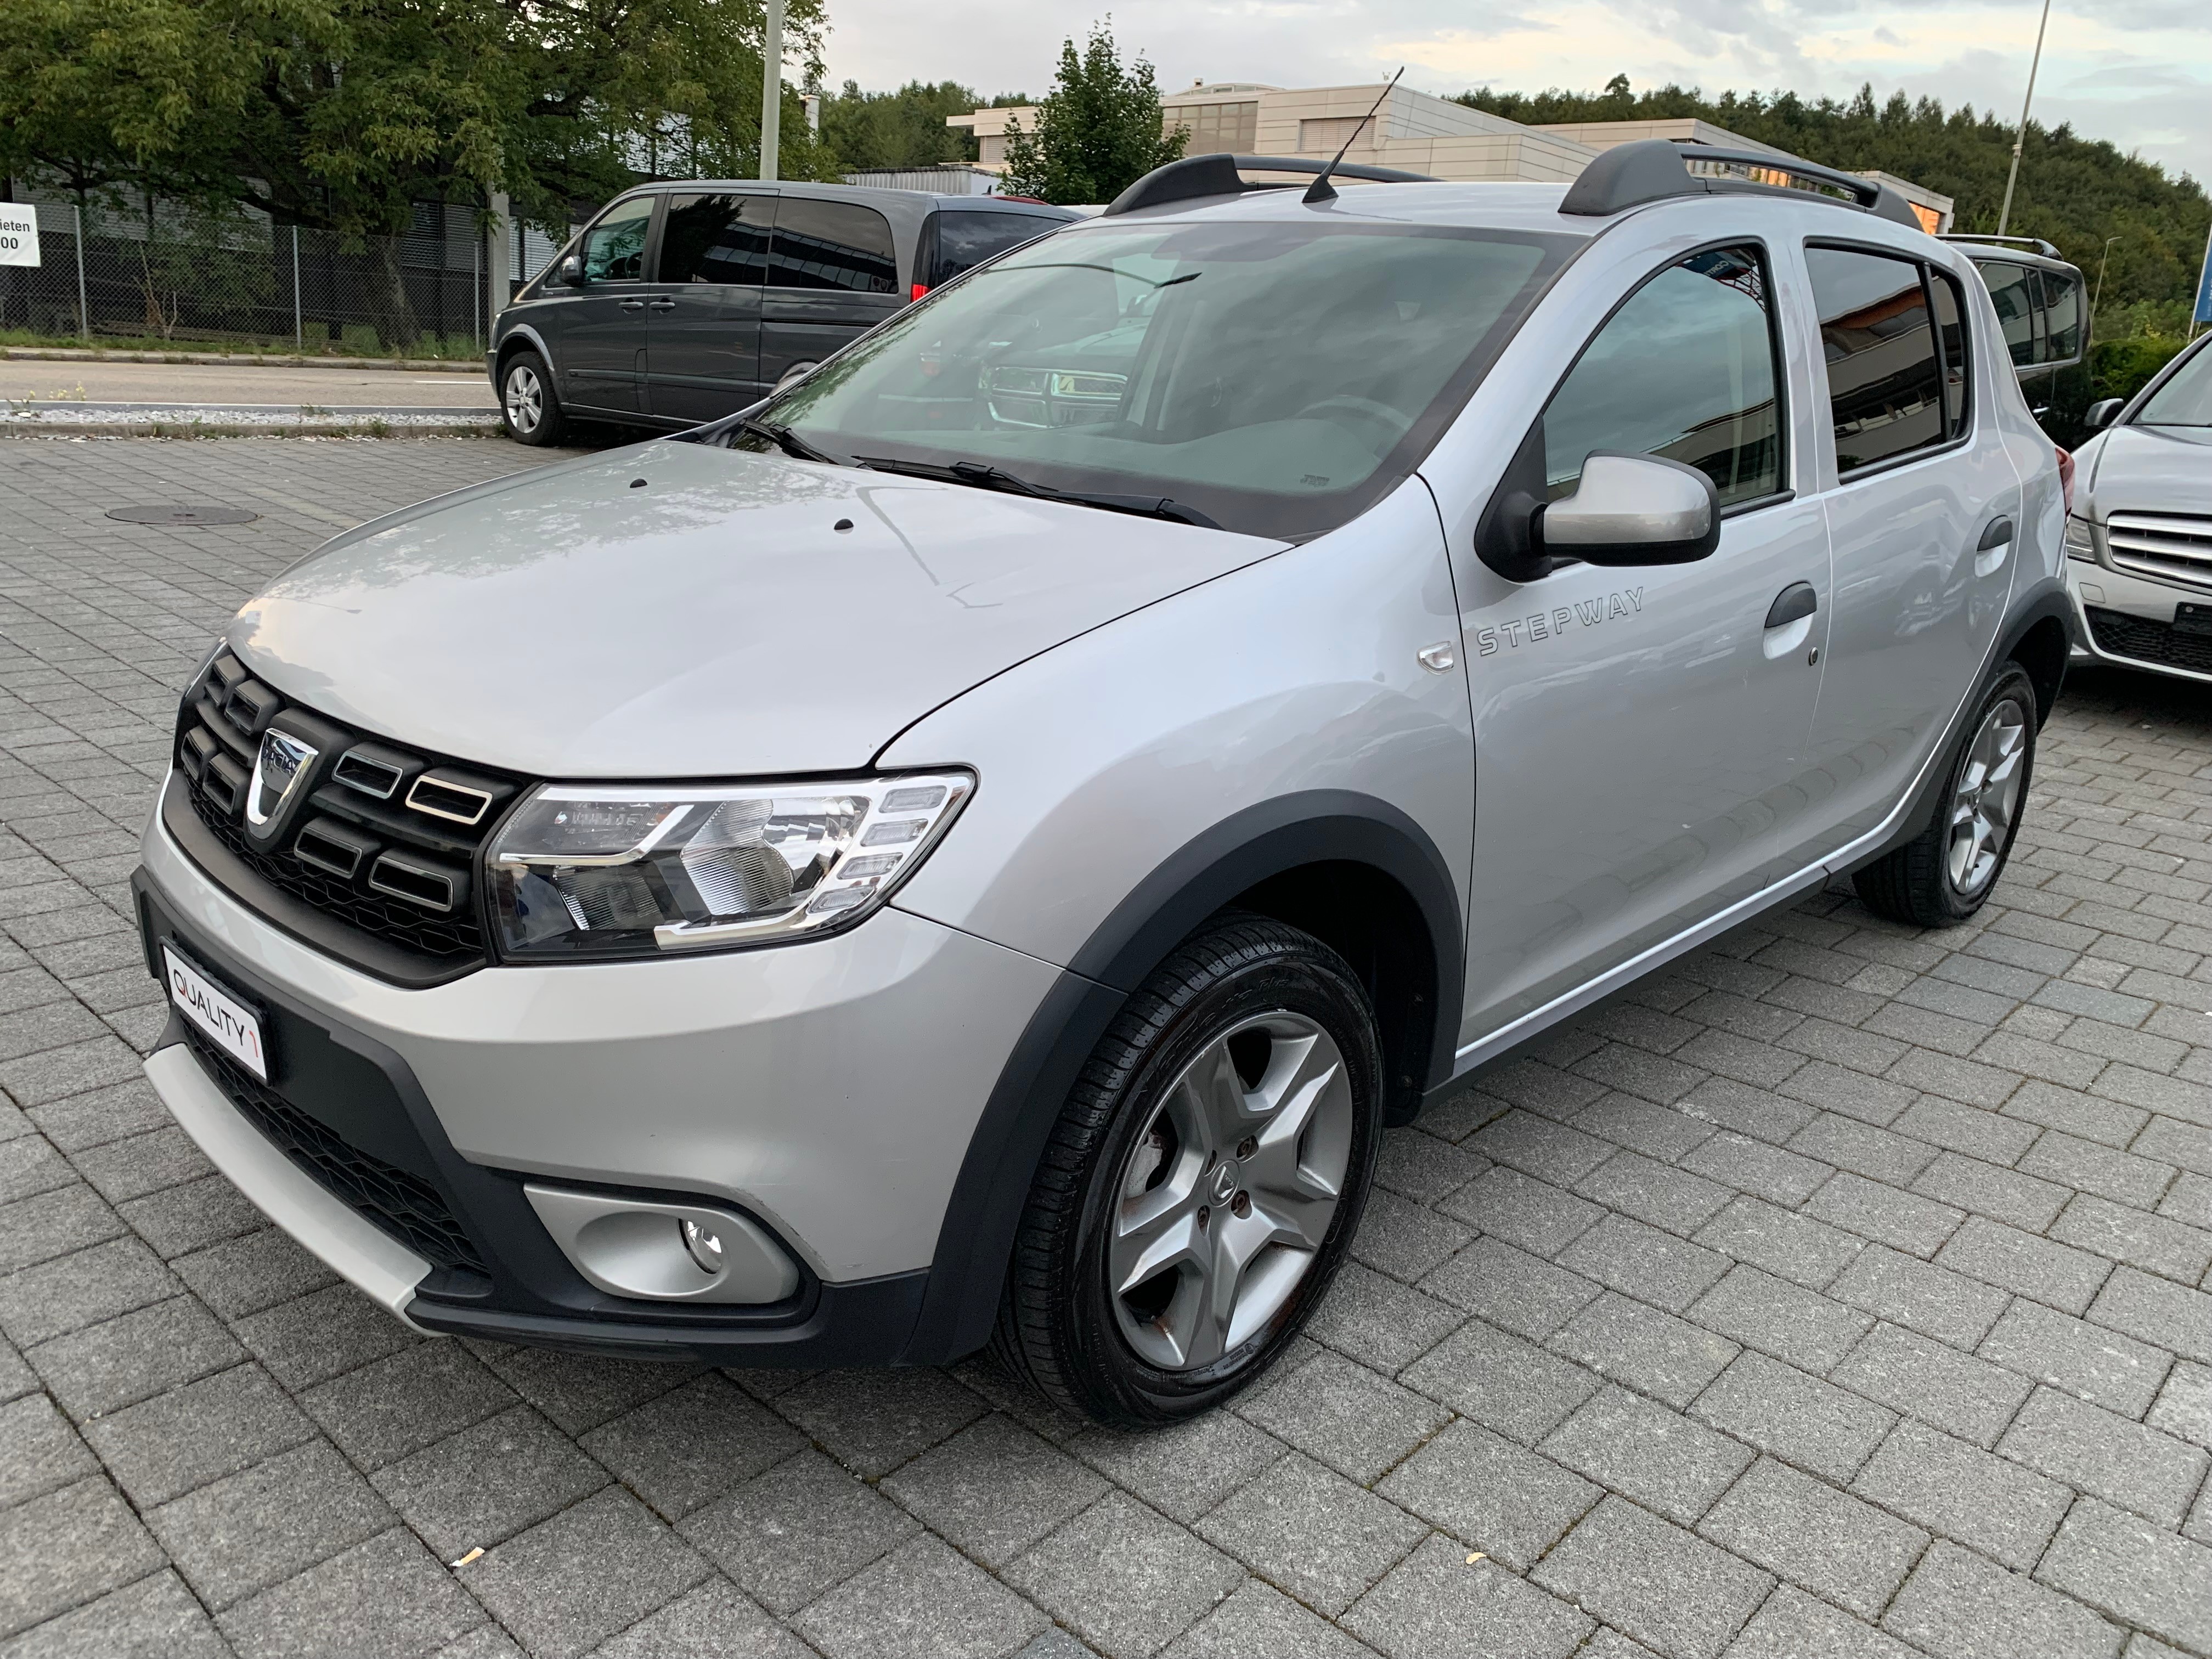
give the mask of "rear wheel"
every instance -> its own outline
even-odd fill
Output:
[[[2018,830],[2031,779],[2036,735],[2036,696],[2032,679],[2018,663],[2007,660],[1993,675],[1974,713],[1934,820],[1917,838],[1854,873],[1855,890],[1869,909],[1889,919],[1920,927],[1950,927],[1974,915],[1986,901],[2009,856]]]
[[[1339,1267],[1364,1208],[1379,1136],[1379,1053],[1372,1015],[1359,984],[1343,960],[1310,935],[1262,917],[1226,917],[1182,945],[1131,1000],[1087,1063],[1050,1140],[1018,1235],[995,1345],[1001,1358],[1064,1408],[1127,1426],[1176,1421],[1212,1407],[1263,1372],[1303,1324]]]
[[[519,442],[536,447],[556,443],[567,425],[545,362],[536,351],[524,350],[511,357],[501,369],[499,389],[503,424],[509,436]]]

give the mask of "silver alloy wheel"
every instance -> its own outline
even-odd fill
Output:
[[[1245,1019],[1217,1036],[1177,1077],[1127,1158],[1115,1187],[1106,1262],[1108,1289],[1122,1334],[1143,1359],[1163,1370],[1187,1371],[1211,1364],[1260,1331],[1280,1310],[1310,1268],[1338,1209],[1353,1138],[1353,1098],[1344,1056],[1325,1029],[1304,1015],[1280,1011]]]
[[[1947,873],[1953,890],[1966,898],[1978,894],[1993,878],[2019,806],[2027,741],[2027,710],[2008,696],[1989,711],[1973,740],[1954,792],[1946,859]]]
[[[544,389],[533,369],[526,362],[513,367],[505,381],[504,409],[510,424],[519,432],[526,434],[536,431],[544,416]]]

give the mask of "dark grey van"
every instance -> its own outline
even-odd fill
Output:
[[[532,446],[556,442],[569,416],[668,429],[684,428],[736,412],[953,276],[1081,216],[1042,204],[821,184],[716,180],[653,183],[618,198],[529,282],[496,319],[487,361],[509,436]]]

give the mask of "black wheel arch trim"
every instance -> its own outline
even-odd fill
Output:
[[[1179,848],[1138,884],[1092,934],[1046,994],[1008,1057],[980,1115],[947,1204],[920,1316],[904,1361],[939,1364],[982,1347],[991,1336],[1018,1220],[1047,1139],[1082,1066],[1129,995],[1175,946],[1232,901],[1267,879],[1314,864],[1362,864],[1395,882],[1411,898],[1427,929],[1435,975],[1427,1054],[1400,1121],[1449,1071],[1455,1052],[1465,973],[1462,899],[1448,864],[1427,833],[1403,811],[1375,797],[1343,790],[1311,790],[1279,798],[1238,812]]]

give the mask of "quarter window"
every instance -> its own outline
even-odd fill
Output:
[[[1041,216],[1001,211],[945,210],[934,216],[935,250],[927,280],[929,286],[939,286],[1007,250],[1027,242],[1054,228],[1055,222]]]
[[[617,204],[585,233],[580,257],[587,282],[635,281],[643,279],[645,254],[653,209],[653,198],[646,196]]]
[[[663,229],[659,278],[661,283],[759,286],[766,281],[770,227],[776,199],[768,196],[725,193],[672,197]]]
[[[1971,403],[1969,332],[1964,325],[1964,298],[1954,279],[1945,273],[1930,270],[1931,290],[1943,365],[1946,431],[1948,438],[1962,437],[1969,422]]]
[[[889,223],[877,210],[851,204],[787,197],[780,199],[770,252],[769,283],[774,286],[857,293],[891,294],[896,292],[896,260]]]
[[[2037,297],[2032,272],[2025,266],[1999,262],[1978,262],[1978,269],[1990,290],[2010,358],[2015,366],[2030,366],[2039,360],[2036,325]]]
[[[1945,442],[1944,375],[1922,267],[1917,262],[1854,250],[1809,246],[1806,252],[1822,337],[1838,471],[1846,473]]]
[[[1762,254],[1749,246],[1712,250],[1692,256],[1645,282],[1589,343],[1543,416],[1547,483],[1553,500],[1573,492],[1588,454],[1601,449],[1645,453],[1687,463],[1712,478],[1723,506],[1775,493],[1781,488],[1782,455],[1778,390],[1780,381],[1771,324],[1771,292]]]

